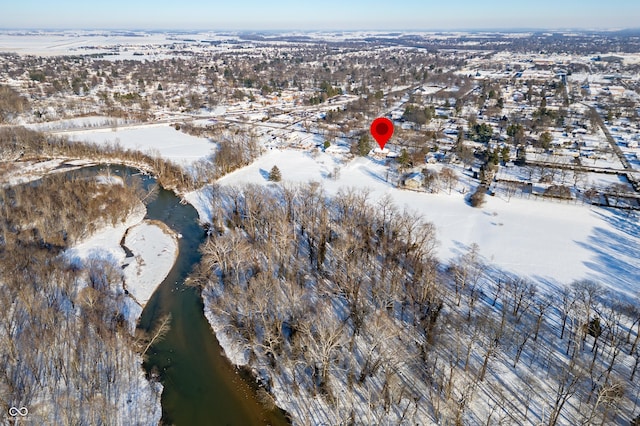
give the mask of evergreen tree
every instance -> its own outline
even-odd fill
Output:
[[[397,160],[401,167],[404,168],[408,167],[410,163],[410,158],[409,154],[407,150],[403,148],[400,155]]]
[[[500,153],[503,162],[506,163],[510,161],[510,150],[508,146],[503,146]]]
[[[550,132],[546,131],[541,134],[541,135],[538,142],[539,142],[539,146],[546,150],[549,149],[553,140],[553,137]]]
[[[367,156],[369,152],[371,149],[371,144],[369,136],[367,134],[363,134],[359,139],[357,146],[357,151],[358,155],[363,156]]]
[[[498,165],[500,160],[500,155],[498,147],[494,150],[489,150],[487,156],[487,162],[491,165]]]
[[[517,145],[523,143],[525,134],[524,129],[522,125],[518,123],[511,123],[507,128],[507,134],[511,139],[514,145]]]
[[[268,177],[269,181],[277,182],[281,181],[281,173],[279,169],[276,165],[274,165],[271,170]]]

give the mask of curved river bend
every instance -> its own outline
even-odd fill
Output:
[[[202,300],[197,289],[186,286],[184,282],[191,270],[200,260],[199,246],[204,240],[204,231],[198,224],[198,212],[190,205],[183,205],[172,192],[159,188],[158,197],[147,205],[147,218],[162,221],[182,237],[179,241],[179,255],[173,268],[145,306],[138,327],[148,329],[160,318],[168,313],[172,315],[171,328],[163,340],[151,347],[144,367],[147,372],[158,370],[164,389],[162,396],[163,424],[184,425],[288,425],[282,411],[268,411],[256,400],[256,389],[245,380],[222,354],[222,350],[204,314]],[[111,173],[126,177],[139,174],[136,169],[110,166]],[[90,174],[107,170],[109,166],[85,168]],[[146,188],[156,182],[152,177],[140,176]]]

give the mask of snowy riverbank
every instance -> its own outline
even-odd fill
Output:
[[[122,283],[112,283],[116,297],[123,296],[126,288],[130,297],[124,297],[123,314],[127,321],[130,332],[133,333],[144,306],[155,290],[163,281],[173,266],[178,254],[178,237],[163,223],[144,219],[147,210],[141,202],[123,222],[106,226],[83,241],[66,251],[65,255],[72,264],[83,264],[94,260],[110,262],[122,270]],[[146,412],[153,413],[152,424],[160,423],[162,411],[161,404],[162,384],[147,380],[141,366],[135,375],[127,376],[128,384],[118,403],[120,412]],[[137,355],[136,363],[142,364],[142,357]]]
[[[128,229],[124,238],[124,245],[133,255],[124,259],[124,277],[126,288],[131,296],[142,306],[146,304],[157,287],[169,273],[178,255],[178,239],[175,233],[166,225],[162,222],[145,220]]]
[[[388,197],[397,207],[417,213],[435,225],[438,239],[437,256],[444,263],[456,258],[474,243],[479,243],[482,257],[488,266],[487,272],[499,278],[511,273],[530,279],[541,294],[554,294],[574,280],[589,279],[599,282],[621,295],[634,293],[637,289],[638,262],[633,248],[640,244],[640,231],[631,213],[566,202],[520,197],[508,199],[500,196],[488,197],[484,208],[473,208],[464,200],[469,188],[462,191],[458,188],[436,194],[398,189],[385,178],[386,168],[381,162],[367,158],[359,158],[343,163],[337,157],[318,153],[272,150],[252,164],[220,179],[218,185],[187,194],[185,198],[198,210],[202,223],[212,221],[211,199],[221,196],[227,186],[241,186],[245,184],[274,185],[267,179],[269,170],[276,164],[280,170],[285,185],[314,181],[321,182],[328,195],[333,195],[345,188],[365,189],[369,191],[368,200],[374,205]],[[288,412],[297,423],[331,424],[338,403],[332,407],[323,396],[297,391],[296,377],[306,374],[280,359],[276,367],[269,365],[267,358],[251,354],[245,339],[232,325],[226,312],[236,311],[231,303],[218,312],[211,302],[211,294],[221,289],[210,286],[202,290],[206,316],[228,358],[235,364],[250,367],[266,380],[277,405]],[[498,379],[512,366],[514,379],[508,381],[521,387],[521,378],[532,377],[539,364],[513,366],[510,360],[496,363],[488,374]],[[420,395],[427,395],[429,388],[411,371],[398,367],[396,374]],[[337,374],[331,383],[333,395],[348,395],[348,380]],[[473,408],[480,418],[490,417],[491,403],[478,399]],[[416,398],[414,418],[428,420],[431,416]],[[353,414],[360,419],[370,419],[366,404],[358,404]],[[556,382],[539,382],[540,396],[552,393]],[[550,329],[559,329],[556,318],[548,318]],[[524,358],[533,358],[536,348],[524,352]],[[369,342],[362,342],[363,348],[369,345],[371,354],[378,349]],[[515,387],[510,387],[511,394],[518,395],[520,391]],[[544,411],[537,411],[533,415],[544,418]],[[356,392],[352,394],[355,399],[363,397]],[[507,347],[504,357],[512,355]],[[380,382],[373,381],[372,386],[379,386]],[[414,410],[413,404],[403,408]],[[542,399],[534,400],[540,406]]]
[[[131,297],[127,298],[127,312],[125,312],[129,327],[133,330],[145,304],[170,271],[174,264],[178,254],[178,239],[174,232],[161,222],[144,220],[146,209],[142,203],[121,223],[106,226],[80,243],[67,250],[65,254],[71,263],[81,264],[93,260],[101,260],[110,262],[123,269],[122,284],[125,288],[119,288],[117,292],[128,291]],[[120,245],[122,241],[130,254]]]

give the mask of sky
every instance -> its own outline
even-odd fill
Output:
[[[2,0],[0,16],[0,29],[148,29],[219,30],[438,30],[471,29],[607,29],[640,28],[640,1],[636,0],[452,0],[399,0],[393,1],[361,0],[235,0],[221,2],[213,0],[105,0],[101,1],[81,0]]]

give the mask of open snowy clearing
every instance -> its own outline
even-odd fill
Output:
[[[205,138],[195,137],[182,132],[166,124],[152,124],[147,125],[118,129],[85,130],[68,132],[70,140],[102,144],[119,144],[122,148],[140,151],[152,155],[157,154],[165,159],[171,160],[183,165],[188,165],[200,159],[205,158],[213,153],[215,144]]]
[[[382,162],[366,158],[358,158],[343,165],[340,158],[323,153],[271,150],[251,165],[227,175],[218,182],[222,185],[241,185],[246,183],[269,184],[268,177],[269,171],[275,164],[280,169],[284,183],[320,182],[329,193],[335,193],[341,188],[369,188],[370,200],[375,203],[386,195],[390,196],[398,207],[417,212],[436,226],[439,243],[438,256],[444,262],[462,253],[473,243],[479,244],[482,254],[490,265],[501,272],[514,273],[532,278],[540,285],[551,288],[583,278],[593,279],[629,294],[637,292],[637,278],[640,272],[640,227],[636,219],[622,212],[557,201],[545,201],[512,197],[510,201],[497,197],[488,197],[485,206],[479,209],[467,205],[464,195],[455,190],[450,196],[445,190],[435,194],[396,189],[393,182],[385,182],[386,168]],[[187,194],[187,198],[198,210],[202,221],[211,220],[207,208],[207,191]],[[340,168],[338,180],[329,177],[336,167]]]

